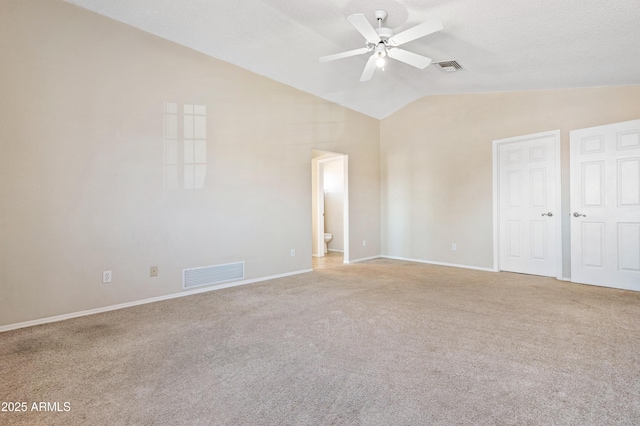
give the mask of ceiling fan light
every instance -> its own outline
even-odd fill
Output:
[[[382,68],[385,66],[386,62],[384,55],[379,55],[376,61],[376,65],[378,68]]]

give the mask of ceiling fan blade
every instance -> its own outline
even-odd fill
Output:
[[[397,48],[389,48],[388,51],[388,56],[393,59],[400,61],[413,66],[420,69],[423,69],[430,65],[432,59],[427,57],[416,54],[403,49]]]
[[[443,23],[437,20],[429,20],[393,36],[388,39],[388,43],[393,46],[398,46],[433,33],[434,33],[443,29]]]
[[[372,77],[376,68],[377,68],[376,63],[377,58],[375,54],[369,58],[369,59],[366,64],[360,79],[361,82],[370,80]]]
[[[327,62],[336,60],[349,57],[363,54],[368,52],[372,49],[364,48],[361,48],[348,51],[330,55],[321,57],[319,59],[320,62]]]
[[[367,42],[378,44],[381,40],[380,37],[374,28],[369,22],[366,18],[364,14],[353,14],[348,17],[348,19],[355,28],[363,35]]]

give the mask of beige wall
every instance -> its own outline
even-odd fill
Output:
[[[492,140],[552,130],[561,129],[561,150],[564,236],[563,277],[569,277],[569,130],[584,128],[640,118],[640,86],[499,93],[428,97],[415,102],[381,122],[381,186],[382,254],[391,256],[485,268],[493,268]],[[457,243],[457,251],[451,251],[451,243]]]
[[[0,0],[0,326],[181,292],[181,271],[186,268],[245,260],[247,280],[311,268],[311,150],[315,148],[349,154],[352,260],[379,254],[379,121],[375,120],[79,8],[57,1]],[[164,188],[163,103],[206,105],[206,176],[198,189]],[[113,270],[113,283],[101,283],[103,270]],[[159,266],[159,278],[149,278],[149,266]],[[367,239],[367,248],[356,242]]]

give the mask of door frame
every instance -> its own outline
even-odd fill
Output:
[[[312,200],[312,235],[314,226],[316,234],[312,236],[312,246],[315,239],[316,246],[312,248],[312,256],[316,257],[324,257],[324,218],[320,216],[318,211],[313,211],[315,209],[319,209],[319,204],[324,203],[321,199],[323,196],[323,186],[322,165],[327,162],[343,160],[343,244],[344,248],[343,255],[343,263],[349,263],[349,214],[348,155],[340,153],[320,150],[326,154],[312,159],[312,186],[315,186],[316,199]],[[322,256],[318,254],[313,254],[314,248],[317,253],[322,253]],[[313,224],[314,213],[316,222]]]
[[[499,150],[501,146],[508,144],[514,144],[544,137],[552,137],[554,141],[554,154],[556,157],[556,177],[555,181],[556,193],[556,206],[558,212],[555,216],[556,240],[556,250],[555,275],[557,279],[562,280],[563,257],[562,242],[562,221],[563,213],[562,209],[561,178],[561,162],[560,129],[556,130],[524,135],[502,139],[494,140],[492,144],[492,163],[493,185],[493,253],[494,261],[493,270],[496,272],[500,271],[500,221],[499,210],[500,192],[499,179],[500,173]]]

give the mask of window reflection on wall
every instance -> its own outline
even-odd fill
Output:
[[[165,103],[164,108],[164,188],[169,190],[178,189],[178,142],[177,138],[178,132],[178,125],[177,104],[173,103]]]
[[[164,106],[164,188],[168,190],[181,189],[192,189],[203,188],[206,175],[207,160],[206,145],[206,105],[184,104],[181,109],[178,104],[166,102]],[[181,118],[179,113],[180,108],[182,112]]]

